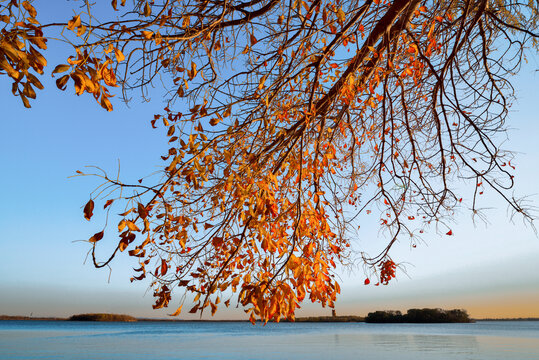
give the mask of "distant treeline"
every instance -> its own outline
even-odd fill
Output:
[[[399,311],[378,311],[369,313],[365,319],[366,323],[468,323],[474,321],[468,317],[466,310],[460,309],[446,310],[437,308],[435,309],[425,308],[423,309],[409,309],[406,314],[403,314]]]
[[[92,313],[88,314],[80,314],[71,316],[68,320],[73,321],[104,321],[102,322],[111,321],[124,321],[130,322],[137,321],[137,319],[131,316],[127,315],[116,314],[98,313]]]
[[[521,318],[489,318],[475,319],[478,321],[539,321],[539,318],[537,317],[531,317],[525,318],[519,317]]]

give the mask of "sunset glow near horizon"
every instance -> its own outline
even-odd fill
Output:
[[[100,229],[99,213],[90,223],[83,219],[82,208],[90,193],[99,183],[95,177],[68,178],[87,165],[95,165],[115,174],[120,160],[122,178],[134,181],[156,170],[163,164],[159,158],[167,149],[162,129],[151,129],[150,120],[166,105],[158,95],[150,103],[142,103],[135,97],[128,108],[116,98],[113,112],[107,113],[88,95],[76,97],[72,92],[57,90],[48,68],[43,78],[45,91],[39,91],[31,109],[25,109],[17,98],[11,96],[10,85],[4,78],[0,85],[3,119],[0,125],[0,149],[2,156],[0,219],[0,252],[5,255],[0,267],[4,275],[0,281],[0,315],[69,316],[75,313],[100,312],[123,313],[140,317],[163,318],[177,308],[182,294],[175,294],[168,309],[152,310],[153,297],[146,281],[131,284],[129,280],[136,263],[122,255],[112,263],[112,273],[107,269],[96,270],[85,258],[89,247],[84,241]],[[415,307],[465,308],[473,318],[539,317],[539,240],[531,227],[524,226],[518,217],[511,224],[505,203],[493,193],[486,191],[483,203],[488,223],[478,222],[474,227],[469,210],[463,205],[452,224],[453,237],[433,229],[423,237],[425,242],[412,249],[406,240],[399,243],[391,254],[395,261],[402,264],[396,279],[387,286],[363,286],[365,275],[360,264],[354,268],[341,270],[341,294],[336,304],[337,315],[366,315],[369,311],[393,309],[402,311]],[[503,146],[516,152],[515,192],[517,196],[536,195],[539,175],[539,153],[537,111],[539,95],[535,87],[539,79],[533,69],[538,68],[537,59],[533,59],[513,81],[518,96],[508,119],[509,134]],[[354,243],[358,251],[367,250],[373,253],[385,246],[373,216],[371,224],[363,225]],[[296,316],[329,315],[331,311],[306,301]],[[214,319],[246,319],[244,312],[233,305],[228,309],[219,309]],[[198,319],[200,315],[183,312],[180,319]],[[465,194],[473,192],[473,184],[467,184]],[[537,204],[538,196],[532,196],[530,206]],[[112,244],[116,238],[104,238]]]

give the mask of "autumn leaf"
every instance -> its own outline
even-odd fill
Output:
[[[130,231],[140,231],[140,230],[135,223],[129,220],[127,220],[126,219],[125,224]]]
[[[94,206],[94,202],[91,198],[87,203],[84,208],[84,218],[89,221],[93,215]]]
[[[75,16],[67,23],[67,27],[69,30],[73,30],[78,27],[81,26],[81,20],[79,15],[76,16]]]
[[[57,88],[61,90],[65,90],[67,85],[67,81],[68,81],[70,77],[69,75],[65,75],[60,78],[56,80],[56,84]]]
[[[180,305],[175,312],[171,314],[168,315],[170,316],[178,316],[181,312],[183,305],[182,303],[181,307]]]
[[[24,9],[28,11],[29,15],[34,18],[36,17],[37,13],[37,12],[33,6],[27,1],[23,1],[22,6],[23,4]]]
[[[123,230],[126,226],[126,221],[127,220],[123,219],[119,222],[118,227],[118,231],[120,232],[124,231]]]
[[[161,262],[161,266],[160,270],[161,276],[167,275],[166,274],[168,269],[168,265],[165,259],[162,259]]]
[[[56,66],[52,72],[52,74],[59,73],[61,73],[67,71],[71,68],[71,66],[66,64],[60,64]]]
[[[150,16],[152,11],[151,8],[150,4],[146,1],[144,8],[144,16],[148,17]]]
[[[124,54],[118,49],[116,48],[114,48],[115,55],[117,62],[122,62],[125,58]]]
[[[144,219],[147,217],[147,211],[145,207],[145,206],[140,203],[139,202],[137,206],[138,208],[138,213],[141,218]]]
[[[102,239],[104,235],[104,230],[93,235],[88,241],[92,243],[94,243]]]
[[[142,31],[141,32],[141,33],[145,39],[150,40],[152,38],[153,34],[153,32],[151,31],[144,30]]]

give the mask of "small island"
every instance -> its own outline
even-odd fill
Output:
[[[365,322],[370,323],[468,323],[473,322],[465,310],[461,309],[446,310],[438,308],[433,309],[427,308],[421,309],[409,309],[406,314],[403,315],[400,311],[378,311],[369,313],[365,319]]]
[[[136,318],[128,315],[119,314],[97,313],[89,313],[87,314],[81,314],[73,315],[67,320],[72,321],[88,321],[109,322],[134,322],[138,320]]]

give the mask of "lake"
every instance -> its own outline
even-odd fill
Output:
[[[355,323],[285,323],[254,326],[247,322],[156,322],[110,323],[56,321],[9,321],[0,321],[0,359],[142,359],[146,360],[163,359],[306,359],[409,360],[438,359],[448,360],[539,359],[539,321],[527,321],[481,322],[466,324],[377,324]]]

